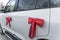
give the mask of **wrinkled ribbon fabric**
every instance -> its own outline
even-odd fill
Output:
[[[6,17],[6,25],[10,25],[10,21],[12,21],[12,18],[10,17]]]
[[[43,19],[35,18],[33,18],[29,17],[28,19],[28,23],[31,24],[29,32],[29,36],[31,39],[35,37],[36,35],[36,25],[40,26],[38,27],[43,27],[44,21]]]

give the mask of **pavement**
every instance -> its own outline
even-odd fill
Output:
[[[4,35],[1,35],[0,33],[0,40],[11,40],[9,38]]]

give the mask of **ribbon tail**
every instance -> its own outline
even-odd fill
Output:
[[[8,21],[6,21],[6,25],[8,25]]]
[[[29,33],[29,36],[31,39],[35,37],[36,35],[36,23],[34,22],[32,22]]]
[[[10,21],[9,23],[9,27],[11,27]]]

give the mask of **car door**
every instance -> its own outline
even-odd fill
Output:
[[[50,22],[50,9],[49,9],[49,0],[18,0],[16,7],[14,8],[15,10],[12,10],[13,9],[13,7],[11,8],[11,7],[9,7],[8,11],[6,11],[6,13],[5,13],[5,17],[4,17],[4,26],[6,26],[7,28],[10,28],[12,30],[24,36],[26,40],[31,40],[31,38],[29,37],[29,32],[30,32],[29,30],[30,30],[32,24],[31,23],[30,24],[28,23],[29,18],[31,18],[35,20],[37,19],[38,20],[38,19],[43,19],[44,21],[42,27],[37,24],[36,24],[36,34],[35,34],[36,36],[35,35],[33,39],[39,38],[39,37],[44,37],[47,36],[49,34],[49,22]],[[12,18],[12,21],[10,22],[11,27],[9,27],[9,25],[6,25],[6,17],[11,17]],[[17,7],[17,9],[15,9]],[[14,11],[13,13],[12,11]],[[34,21],[35,22],[35,21]],[[34,25],[35,25],[35,24]],[[8,27],[7,26],[8,26]]]

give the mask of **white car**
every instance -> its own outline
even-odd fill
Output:
[[[4,34],[8,36],[10,39],[15,40],[60,40],[60,0],[10,0],[7,4],[5,8],[3,15],[2,13],[1,22],[1,26]]]

